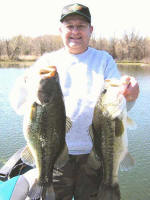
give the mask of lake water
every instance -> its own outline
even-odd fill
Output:
[[[119,179],[121,190],[122,200],[150,200],[150,67],[146,67],[130,66],[123,67],[119,66],[119,70],[120,70],[122,74],[128,74],[136,77],[139,82],[140,88],[140,94],[138,99],[135,105],[129,113],[129,116],[135,121],[137,125],[137,129],[128,131],[129,146],[129,150],[136,161],[136,164],[134,168],[127,172],[119,172]],[[19,75],[23,73],[24,69],[10,68],[0,68],[0,167],[6,162],[8,158],[20,148],[25,145],[25,141],[22,132],[22,117],[17,115],[10,106],[9,101],[9,95],[12,88],[15,80]]]

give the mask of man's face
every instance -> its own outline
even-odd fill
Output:
[[[60,32],[65,46],[71,54],[78,54],[82,53],[86,50],[87,50],[91,34],[93,30],[93,28],[82,16],[78,15],[73,15],[66,17],[62,23],[60,28]]]

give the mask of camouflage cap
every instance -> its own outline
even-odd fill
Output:
[[[74,4],[70,4],[66,6],[63,8],[60,21],[63,22],[64,18],[70,15],[75,14],[82,16],[90,23],[91,23],[91,15],[88,7],[85,6],[81,4],[76,3]]]

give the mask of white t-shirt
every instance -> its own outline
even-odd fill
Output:
[[[69,54],[64,48],[54,52],[47,53],[42,56],[34,63],[33,67],[44,67],[52,65],[56,66],[58,73],[59,73],[60,83],[64,97],[65,104],[66,110],[66,115],[70,118],[72,122],[72,126],[70,130],[66,135],[66,140],[69,151],[69,154],[86,154],[90,152],[92,147],[92,143],[91,139],[89,135],[89,127],[92,122],[94,107],[101,92],[103,85],[105,79],[112,78],[119,78],[120,76],[114,60],[106,51],[102,51],[89,47],[88,50],[81,54],[73,55],[75,54]],[[26,92],[24,86],[20,83],[19,88],[16,83],[15,90],[15,96],[17,96],[17,101],[11,101],[14,108],[18,113],[23,113],[25,102],[26,102],[25,95]]]

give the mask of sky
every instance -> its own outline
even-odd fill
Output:
[[[59,34],[59,21],[61,13],[62,8],[66,5],[72,3],[80,3],[88,6],[91,12],[92,18],[92,24],[94,27],[94,31],[93,35],[97,38],[101,37],[106,38],[110,38],[114,37],[121,38],[125,33],[129,34],[134,31],[137,34],[144,37],[150,37],[150,21],[149,0],[75,0],[13,0],[0,0],[0,39],[8,39],[20,35],[34,37],[41,36],[47,34]]]

